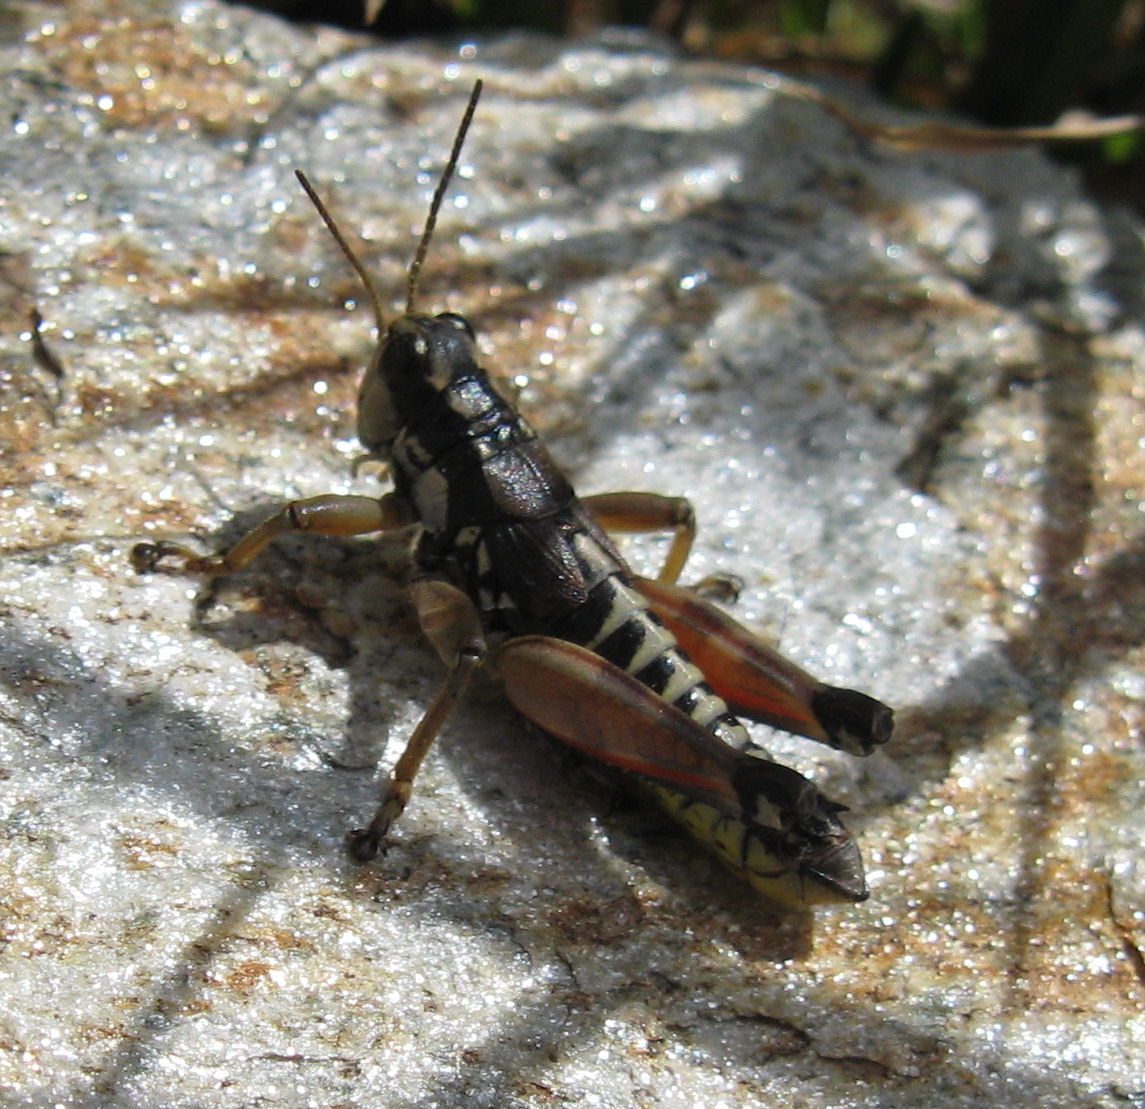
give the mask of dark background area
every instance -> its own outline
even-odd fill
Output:
[[[373,33],[382,38],[489,33],[513,27],[576,38],[610,25],[639,27],[666,37],[694,55],[765,65],[798,76],[838,75],[869,86],[887,98],[906,106],[953,113],[981,124],[1007,127],[1052,124],[1071,111],[1103,116],[1145,112],[1145,0],[565,0],[541,5],[532,0],[386,0],[369,29],[364,25],[365,7],[361,0],[269,0],[255,5],[300,22],[326,22]],[[1055,156],[1082,165],[1095,192],[1145,208],[1145,136],[1137,129],[1111,138],[1055,145]]]

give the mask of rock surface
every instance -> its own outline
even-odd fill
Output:
[[[573,45],[531,38],[390,47],[209,3],[8,6],[0,57],[5,77],[0,309],[0,901],[0,1090],[8,1104],[132,1106],[484,1105],[1121,1106],[1145,1100],[1145,756],[1142,651],[1145,232],[1137,221],[1096,204],[1039,153],[902,155],[870,145],[764,71],[682,60],[641,39]],[[647,488],[692,496],[703,526],[689,576],[728,570],[747,583],[737,614],[772,631],[787,653],[831,681],[867,689],[899,710],[896,741],[864,764],[781,739],[766,742],[849,806],[874,893],[864,906],[782,915],[644,809],[632,809],[522,726],[489,687],[466,704],[432,754],[386,858],[360,871],[344,862],[340,836],[372,809],[375,758],[390,765],[441,677],[402,599],[400,542],[287,540],[214,590],[172,575],[132,576],[126,554],[139,536],[178,536],[215,548],[288,496],[379,488],[370,474],[352,478],[356,381],[371,344],[359,290],[292,178],[300,167],[320,186],[397,306],[414,241],[471,81],[488,84],[424,273],[422,305],[469,315],[487,354],[584,490]],[[645,569],[665,550],[652,538],[627,547]]]

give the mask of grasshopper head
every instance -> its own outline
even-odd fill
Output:
[[[432,316],[414,313],[403,315],[392,322],[379,346],[363,379],[359,399],[358,434],[360,440],[374,457],[388,458],[393,441],[401,430],[441,411],[442,395],[455,381],[472,377],[480,372],[476,363],[474,334],[469,322],[459,315],[447,312]]]
[[[426,407],[456,379],[461,379],[477,369],[474,354],[474,333],[465,319],[450,312],[431,317],[414,311],[419,275],[428,250],[445,193],[456,167],[483,85],[479,79],[474,84],[445,168],[433,194],[427,219],[407,276],[406,314],[385,326],[382,300],[366,268],[301,170],[295,174],[349,263],[361,279],[373,309],[380,341],[364,378],[359,397],[359,438],[374,458],[385,461],[400,430],[442,409]]]

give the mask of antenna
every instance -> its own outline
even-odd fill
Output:
[[[456,169],[463,144],[483,88],[483,80],[477,79],[474,84],[445,168],[434,191],[427,219],[408,273],[407,288],[406,315],[412,314],[419,275],[427,253],[446,190]],[[368,294],[380,340],[384,330],[384,316],[381,299],[374,282],[360,259],[341,232],[325,204],[319,197],[306,175],[300,170],[296,170],[295,175],[330,232],[362,282]]]
[[[328,229],[364,285],[371,303],[380,342],[384,332],[384,316],[380,296],[366,268],[346,240],[323,202],[319,197],[305,174],[299,169],[294,173]]]
[[[455,137],[448,161],[434,192],[426,222],[408,275],[407,288],[406,314],[412,314],[418,278],[427,253],[445,192],[456,169],[463,144],[483,88],[482,79],[476,79]]]

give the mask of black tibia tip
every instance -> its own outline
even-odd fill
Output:
[[[369,829],[358,829],[349,833],[347,837],[347,851],[352,861],[358,864],[366,864],[375,859],[381,850],[381,845],[379,837]]]
[[[893,729],[893,710],[867,695],[852,690],[826,686],[815,691],[812,697],[812,710],[822,725],[832,745],[845,752],[856,755],[866,755],[890,739]]]
[[[753,822],[755,835],[769,846],[773,855],[789,869],[829,889],[837,899],[859,902],[868,896],[861,855],[857,846],[836,816],[844,807],[828,799],[808,780],[790,767],[745,755],[734,773],[733,782],[740,796],[745,815]],[[779,828],[773,827],[770,821],[778,817]]]

